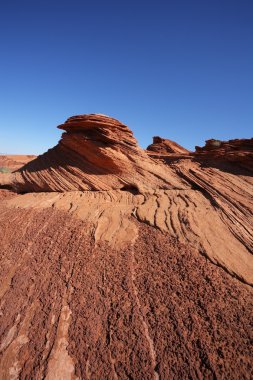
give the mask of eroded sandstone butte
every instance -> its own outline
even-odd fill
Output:
[[[253,261],[253,194],[252,139],[210,143],[194,152],[176,152],[176,145],[172,143],[174,151],[144,151],[139,148],[130,130],[117,120],[101,115],[83,115],[70,118],[60,127],[65,131],[58,145],[9,176],[0,175],[0,184],[13,189],[0,191],[0,379],[162,379],[251,379],[253,375],[252,363]]]
[[[75,115],[57,128],[65,130],[58,145],[26,165],[5,179],[5,183],[20,192],[62,191],[91,190],[131,189],[141,191],[148,191],[160,188],[184,188],[184,181],[177,177],[168,167],[157,164],[138,146],[131,130],[126,126],[117,120],[103,115]]]

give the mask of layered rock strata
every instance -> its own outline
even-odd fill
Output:
[[[224,163],[236,163],[237,166],[248,168],[253,171],[253,138],[249,139],[236,139],[225,141],[214,139],[206,140],[205,145],[202,147],[196,146],[194,152],[190,152],[173,141],[156,136],[153,139],[153,144],[149,145],[146,151],[149,156],[156,159],[169,164],[180,159],[190,159],[204,163],[208,161],[207,165],[212,165]]]
[[[171,140],[162,138],[158,136],[154,136],[153,139],[153,143],[146,148],[150,152],[154,152],[160,154],[189,154],[189,151],[175,142]]]
[[[204,161],[211,161],[215,164],[226,163],[231,163],[231,168],[235,165],[238,167],[247,169],[251,171],[253,170],[253,138],[249,139],[235,139],[226,141],[214,140],[216,139],[207,140],[204,147],[200,147],[196,146],[196,150],[194,154],[195,160]]]
[[[129,129],[117,120],[101,115],[81,115],[69,119],[59,128],[66,130],[57,146],[11,175],[2,174],[0,182],[25,194],[20,194],[7,190],[0,191],[0,379],[26,378],[65,379],[188,379],[251,379],[253,375],[252,359],[253,265],[253,195],[252,140],[235,140],[219,143],[213,141],[194,153],[159,153],[141,150]]]
[[[23,167],[7,178],[4,178],[2,184],[9,186],[20,192],[95,190],[128,189],[134,191],[152,191],[158,188],[183,188],[187,185],[168,168],[154,161],[139,147],[130,129],[117,120],[103,115],[81,115],[70,118],[58,128],[65,130],[59,144]]]
[[[206,147],[199,149],[193,154],[173,143],[170,150],[180,150],[185,153],[165,153],[157,159],[152,159],[139,147],[130,129],[115,119],[102,115],[81,115],[70,118],[58,128],[65,130],[58,145],[12,174],[12,180],[7,173],[1,176],[2,185],[16,189],[20,192],[43,192],[38,196],[27,194],[7,204],[17,207],[55,207],[71,213],[90,222],[94,229],[95,240],[105,240],[113,246],[121,246],[134,240],[138,234],[135,227],[131,222],[132,216],[161,230],[176,238],[183,243],[187,243],[232,274],[246,283],[253,284],[253,190],[253,174],[249,165],[252,152],[252,140],[232,140],[218,144],[214,140],[207,142]],[[168,140],[155,138],[155,144],[164,144]],[[161,162],[161,158],[166,162],[165,157],[173,157],[173,161],[167,161],[167,165]],[[91,191],[99,192],[93,195]],[[44,194],[51,191],[51,195]]]

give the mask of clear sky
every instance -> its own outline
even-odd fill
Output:
[[[224,139],[253,137],[253,0],[247,0],[158,0],[154,1],[66,0],[7,0],[0,3],[0,153],[39,154],[56,144],[62,133],[55,127],[71,115],[86,113],[103,113],[119,119],[131,128],[142,147],[146,147],[152,140],[152,136],[159,135],[176,141],[187,148],[193,149],[195,145],[203,145],[205,140],[211,138]]]

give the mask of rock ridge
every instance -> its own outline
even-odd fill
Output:
[[[154,152],[161,154],[190,154],[189,150],[186,149],[180,145],[173,141],[168,139],[162,138],[158,136],[154,136],[153,139],[153,143],[147,147],[147,151]]]
[[[208,141],[205,147],[189,153],[143,150],[138,145],[130,129],[117,120],[103,115],[75,115],[59,126],[64,132],[59,143],[53,148],[13,173],[2,173],[0,183],[26,193],[25,195],[0,188],[0,379],[45,379],[161,379],[253,379],[252,355],[253,265],[253,193],[252,140]],[[165,139],[157,138],[155,144],[163,144]],[[178,148],[172,143],[172,151]]]
[[[248,169],[253,170],[253,138],[249,139],[235,139],[224,141],[214,139],[206,140],[206,143],[204,147],[200,147],[196,146],[194,156],[198,160],[213,160],[217,162],[229,162],[238,164],[243,166]]]
[[[96,191],[124,189],[140,192],[149,192],[157,189],[184,188],[189,186],[182,180],[168,167],[152,159],[138,145],[131,130],[125,125],[113,118],[100,114],[76,115],[57,127],[65,130],[60,141],[56,146],[18,170],[13,175],[2,177],[1,184],[14,189],[19,192],[81,191],[88,190]]]

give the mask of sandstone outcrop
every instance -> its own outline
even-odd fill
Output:
[[[196,150],[194,155],[197,160],[212,160],[216,163],[227,162],[235,163],[237,166],[242,167],[248,168],[249,170],[253,170],[253,138],[251,139],[235,139],[226,141],[222,141],[213,139],[207,140],[204,147],[200,147],[196,146]]]
[[[237,166],[247,168],[251,171],[253,168],[253,138],[249,139],[236,139],[225,141],[214,139],[206,140],[205,145],[202,147],[196,146],[194,152],[190,152],[173,141],[159,137],[153,137],[153,144],[149,145],[146,151],[149,156],[157,160],[170,164],[181,159],[191,159],[199,162],[206,163],[210,166],[223,163],[236,163]]]
[[[133,242],[119,248],[110,246],[106,240],[94,241],[92,224],[87,220],[81,220],[70,213],[53,207],[43,208],[20,208],[6,207],[0,204],[0,260],[0,379],[8,379],[116,379],[184,379],[193,378],[211,379],[228,378],[233,380],[252,378],[252,329],[253,295],[252,288],[243,284],[218,265],[213,265],[209,260],[188,244],[182,244],[169,234],[133,219],[138,234]],[[219,250],[221,239],[214,249]],[[123,232],[119,224],[117,233]]]
[[[174,142],[164,153],[139,148],[131,130],[117,120],[101,115],[82,115],[70,118],[58,128],[65,130],[57,146],[13,173],[0,175],[0,182],[4,188],[17,189],[21,194],[4,189],[0,191],[0,378],[7,379],[20,378],[71,379],[189,379],[253,379],[252,353],[253,273],[253,187],[252,140],[209,141],[204,148],[197,148],[195,153],[179,151]]]
[[[199,147],[197,146],[195,147],[197,155],[202,153],[206,155],[208,153],[214,157],[218,158],[223,156],[226,157],[230,157],[230,154],[234,153],[235,158],[241,158],[241,153],[248,154],[252,159],[253,149],[253,138],[249,139],[236,139],[225,141],[218,140],[214,139],[206,140],[205,147]]]
[[[162,138],[158,136],[154,136],[153,139],[153,143],[147,147],[147,151],[154,152],[160,154],[189,154],[190,152],[186,149],[175,142],[171,140]]]
[[[8,178],[9,186],[20,192],[96,190],[126,189],[134,191],[152,191],[158,188],[185,188],[185,183],[172,172],[169,168],[154,161],[139,147],[130,129],[117,120],[103,115],[90,115],[73,116],[58,128],[65,130],[59,144],[23,167]]]

